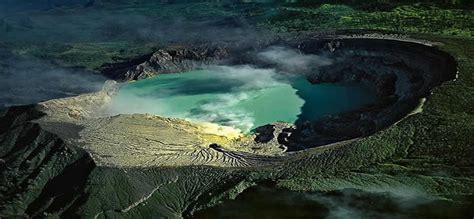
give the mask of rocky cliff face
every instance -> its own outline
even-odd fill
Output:
[[[323,43],[317,41],[311,42],[304,42],[300,44],[301,50],[307,53],[319,52],[325,48],[332,50],[333,64],[321,67],[307,74],[308,80],[313,83],[356,82],[362,82],[372,84],[377,88],[377,101],[371,105],[355,111],[325,118],[319,121],[310,122],[306,121],[299,121],[299,125],[288,142],[295,149],[324,144],[370,135],[395,123],[422,106],[425,98],[429,97],[431,90],[445,81],[456,79],[456,62],[452,56],[435,48],[414,43],[407,42],[367,39],[341,39]],[[337,41],[337,48],[330,47]]]
[[[31,106],[12,107],[0,113],[0,170],[0,210],[3,216],[44,216],[43,212],[51,212],[61,209],[65,210],[83,197],[84,186],[88,175],[95,165],[90,156],[84,150],[66,146],[63,140],[56,135],[46,131],[37,124],[31,122],[31,120],[39,118],[45,114]]]
[[[225,48],[217,46],[202,46],[204,47],[186,48],[175,48],[161,49],[151,54],[138,59],[112,65],[104,66],[103,74],[112,79],[122,81],[137,80],[147,78],[159,74],[183,72],[192,70],[202,65],[214,63],[227,57],[228,53]]]

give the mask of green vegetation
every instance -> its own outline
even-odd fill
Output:
[[[103,64],[117,62],[128,58],[135,57],[150,53],[160,47],[159,43],[109,42],[105,42],[103,43],[46,43],[42,44],[28,43],[16,43],[8,45],[14,54],[31,56],[42,59],[55,62],[60,65],[65,66],[80,66],[85,67],[91,70],[99,70]]]
[[[388,11],[365,11],[353,9],[349,6],[324,4],[317,8],[297,7],[285,7],[280,9],[282,13],[261,25],[268,26],[277,31],[327,31],[345,29],[365,29],[389,31],[405,33],[428,33],[444,35],[457,35],[472,38],[474,35],[474,13],[472,10],[452,9],[446,9],[418,4],[399,6]]]
[[[171,42],[178,42],[194,40],[198,41],[214,37],[216,31],[225,34],[229,31],[226,22],[232,22],[241,16],[250,19],[264,19],[275,10],[266,10],[270,5],[261,5],[254,3],[233,4],[216,2],[177,3],[170,4],[153,1],[146,1],[133,3],[128,2],[121,4],[104,2],[103,7],[61,7],[46,11],[40,11],[28,13],[21,13],[0,17],[0,41],[5,43],[0,45],[17,54],[39,58],[67,66],[83,66],[89,69],[99,71],[102,64],[116,62],[123,59],[139,56],[152,52],[164,44]],[[214,32],[208,33],[205,39],[200,31],[215,28]]]
[[[202,20],[203,22],[210,18],[228,20],[244,18],[257,23],[260,29],[270,29],[277,32],[309,31],[370,30],[399,33],[423,33],[470,38],[474,37],[474,11],[460,7],[444,7],[444,5],[433,6],[418,3],[414,4],[391,3],[387,10],[377,10],[385,3],[369,4],[352,4],[348,5],[336,4],[307,4],[303,1],[295,4],[288,4],[284,7],[265,4],[261,5],[254,3],[232,5],[223,3],[207,2],[193,3],[191,8],[188,3],[169,4],[155,3],[134,4],[126,6],[114,5],[108,6],[109,15],[118,17],[118,19],[135,20],[141,25],[148,24],[154,25],[154,21],[174,22],[172,17],[178,17],[195,21]],[[40,37],[31,42],[9,43],[10,47],[18,53],[55,61],[68,66],[84,66],[90,69],[99,70],[102,64],[136,56],[151,52],[164,43],[163,39],[137,35],[133,28],[129,31],[121,22],[115,23],[106,20],[100,24],[89,25],[90,21],[99,15],[98,9],[57,9],[47,12],[38,13],[19,19],[11,16],[1,20],[0,25],[23,31],[21,33]],[[73,26],[82,30],[79,36],[82,40],[72,39],[64,42],[60,41],[53,43],[38,43],[45,33],[56,34],[56,29],[66,24],[59,22],[57,26],[45,26],[41,23],[47,23],[57,16],[66,21],[71,20]],[[30,21],[30,29],[24,27],[25,20]],[[153,32],[160,32],[159,28]],[[186,37],[193,36],[187,33]]]

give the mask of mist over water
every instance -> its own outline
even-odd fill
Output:
[[[285,71],[292,72],[305,72],[312,69],[316,69],[319,67],[329,65],[333,63],[333,60],[325,56],[320,55],[308,54],[303,54],[299,51],[287,48],[280,46],[273,46],[263,51],[258,53],[258,57],[260,60],[275,64],[280,68]]]
[[[259,69],[246,65],[242,66],[210,66],[203,70],[177,74],[160,75],[154,78],[131,83],[124,86],[114,98],[111,107],[111,114],[136,113],[150,113],[168,117],[174,117],[206,122],[216,123],[221,125],[233,127],[248,132],[259,126],[279,121],[294,123],[301,115],[303,106],[308,103],[313,104],[311,114],[304,117],[310,120],[317,120],[325,115],[338,113],[356,108],[369,103],[374,99],[368,88],[362,85],[348,86],[340,84],[333,84],[313,85],[308,82],[303,75],[279,73],[272,69]],[[303,99],[297,92],[303,92],[310,100]]]
[[[279,121],[293,123],[299,120],[317,120],[326,115],[331,115],[355,109],[370,103],[375,100],[374,92],[369,86],[361,84],[325,84],[313,85],[309,83],[304,74],[321,66],[329,65],[333,62],[327,57],[309,54],[303,54],[296,50],[278,46],[274,46],[256,53],[256,58],[276,68],[257,68],[249,65],[231,66],[202,66],[202,70],[185,73],[161,75],[153,78],[131,83],[123,87],[114,99],[110,110],[111,114],[150,113],[168,117],[174,117],[198,121],[215,123],[236,128],[248,132],[257,127]]]
[[[263,69],[255,69],[248,66],[229,67],[225,66],[212,66],[205,70],[176,74],[161,75],[151,79],[135,82],[122,88],[113,101],[112,112],[117,113],[151,113],[171,117],[185,118],[200,121],[211,122],[233,127],[248,131],[257,124],[274,121],[264,114],[272,113],[273,106],[265,106],[268,101],[275,100],[275,97],[288,99],[288,103],[277,110],[287,110],[288,114],[280,116],[281,120],[295,120],[300,108],[304,101],[295,97],[291,97],[295,92],[290,85],[282,81],[273,70]]]

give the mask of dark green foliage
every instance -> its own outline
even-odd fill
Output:
[[[474,37],[474,15],[472,10],[450,9],[443,9],[438,7],[419,5],[421,4],[400,6],[386,11],[378,11],[368,12],[354,9],[348,6],[324,4],[316,8],[298,7],[289,7],[281,8],[281,14],[261,24],[267,26],[277,31],[326,31],[340,29],[352,29],[392,31],[402,33],[434,33],[442,35],[457,35],[467,37]]]
[[[456,8],[465,9],[474,7],[474,2],[467,0],[301,0],[294,4],[297,5],[307,7],[318,7],[323,4],[342,4],[349,5],[355,8],[370,11],[381,11],[390,10],[398,6],[410,4],[416,4],[416,3],[433,6],[434,5],[446,8]]]

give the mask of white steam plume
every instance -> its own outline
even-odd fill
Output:
[[[310,69],[314,69],[318,67],[332,64],[332,60],[326,57],[312,54],[302,54],[301,52],[291,49],[279,46],[273,46],[264,51],[259,53],[258,57],[263,61],[278,65],[282,70],[287,71],[298,73],[298,71],[305,71]]]

